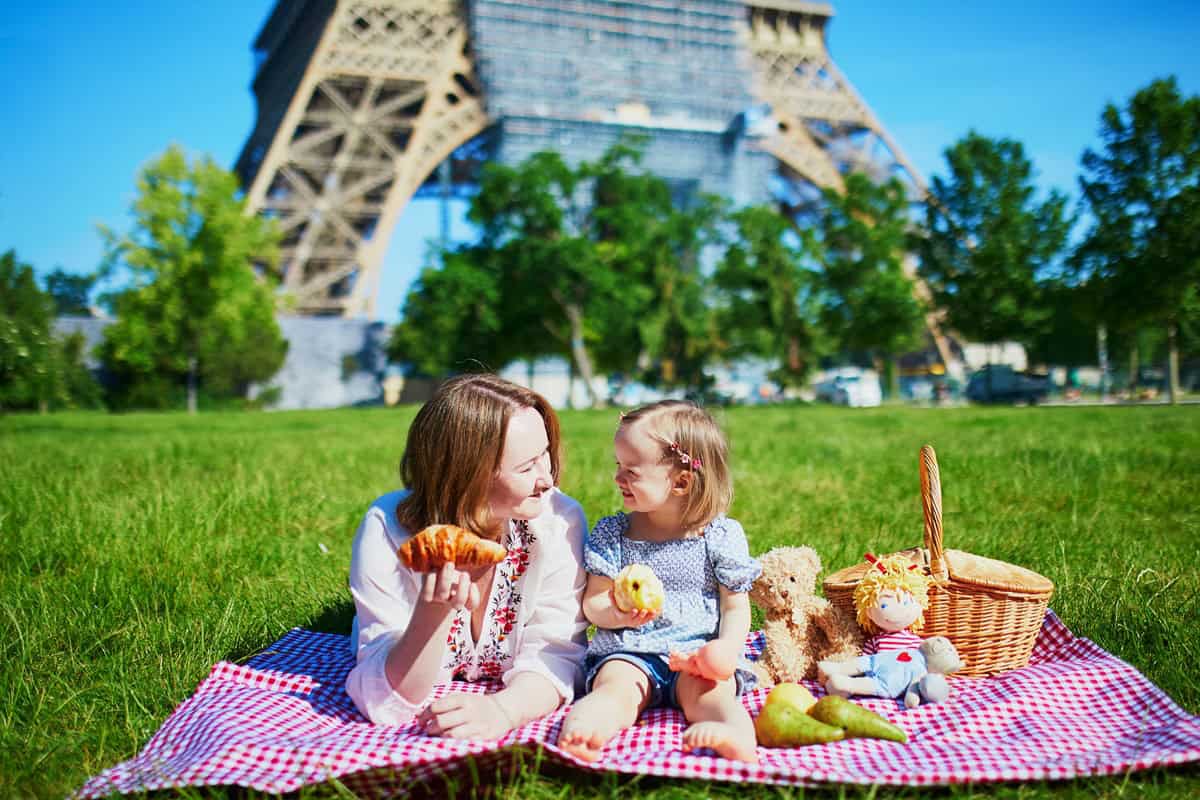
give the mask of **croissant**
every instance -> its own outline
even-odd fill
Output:
[[[417,572],[433,572],[448,562],[453,562],[457,569],[468,569],[498,564],[507,556],[507,550],[499,544],[482,538],[467,530],[454,525],[440,524],[426,527],[398,548],[398,555],[406,566]]]

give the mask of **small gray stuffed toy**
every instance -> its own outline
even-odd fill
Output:
[[[946,676],[962,668],[963,663],[954,646],[947,637],[936,636],[925,639],[920,646],[921,652],[925,655],[927,674],[911,683],[904,695],[905,707],[912,708],[923,703],[933,703],[945,701],[950,696],[950,687]]]

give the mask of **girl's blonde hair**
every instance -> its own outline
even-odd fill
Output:
[[[693,475],[688,496],[685,501],[681,526],[688,531],[703,528],[716,517],[729,511],[733,497],[733,487],[728,461],[728,449],[725,436],[710,414],[693,403],[676,400],[665,400],[638,408],[622,415],[620,426],[643,425],[662,446],[662,462],[672,464],[672,474],[690,469]],[[683,456],[698,460],[699,467],[694,469],[691,463],[684,464]]]
[[[853,598],[855,605],[857,622],[870,635],[881,634],[881,629],[870,619],[869,612],[877,603],[881,594],[887,591],[908,593],[921,606],[922,614],[908,629],[918,634],[924,625],[924,611],[929,608],[928,592],[929,578],[918,570],[910,568],[912,564],[905,555],[897,554],[876,558],[868,554],[867,559],[871,566],[854,590]]]
[[[490,374],[472,374],[452,378],[441,385],[430,400],[421,407],[409,428],[406,445],[400,464],[400,476],[411,493],[398,504],[396,515],[400,524],[414,533],[432,524],[454,524],[495,541],[499,536],[498,522],[490,516],[489,493],[503,454],[509,422],[515,411],[532,407],[544,419],[549,445],[550,466],[555,486],[558,482],[560,466],[560,435],[558,418],[549,403],[540,394]]]

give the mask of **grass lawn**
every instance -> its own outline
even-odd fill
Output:
[[[189,695],[217,660],[244,660],[294,626],[347,633],[352,612],[346,585],[350,543],[358,521],[372,498],[396,487],[398,459],[414,408],[277,413],[14,416],[0,419],[0,797],[62,797],[105,768],[134,755],[175,706]],[[922,531],[916,454],[921,443],[934,443],[942,466],[946,545],[1028,566],[1050,577],[1058,588],[1051,604],[1068,626],[1136,666],[1192,713],[1200,712],[1200,568],[1200,408],[848,409],[775,407],[722,412],[733,445],[736,497],[732,514],[743,522],[755,553],[783,544],[811,543],[831,570],[856,562],[865,550],[883,552],[919,544]],[[493,790],[499,797],[743,797],[746,787],[595,776],[527,763]],[[564,413],[566,460],[563,488],[582,502],[590,520],[619,507],[611,479],[615,411]],[[950,789],[936,795],[1006,797],[1200,795],[1200,768],[1186,767],[1071,783]],[[754,787],[754,796],[874,796],[872,789],[795,790]],[[340,796],[336,787],[322,787],[304,796]],[[915,792],[886,790],[877,796],[906,796]]]

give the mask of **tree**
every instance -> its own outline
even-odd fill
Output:
[[[114,295],[112,303],[118,320],[107,328],[101,351],[106,367],[120,380],[122,400],[152,401],[182,383],[186,384],[188,412],[195,413],[199,383],[214,393],[244,392],[250,382],[268,379],[282,364],[287,347],[274,316],[273,279],[269,271],[278,259],[278,235],[272,221],[246,214],[236,176],[206,157],[190,165],[180,148],[172,146],[140,174],[132,230],[121,238],[105,230],[107,250],[102,276],[112,279],[123,267],[131,277],[128,287]]]
[[[83,341],[80,335],[58,338],[53,331],[55,301],[38,287],[32,267],[19,261],[14,251],[10,250],[0,257],[0,409],[37,409],[45,411],[53,407],[92,406],[98,402],[98,387],[83,363]]]
[[[702,196],[686,208],[676,207],[670,186],[660,178],[639,171],[640,143],[623,142],[609,149],[600,159],[571,167],[557,153],[540,151],[516,167],[488,164],[468,216],[480,229],[480,241],[444,254],[441,270],[427,269],[406,300],[403,320],[393,337],[393,353],[428,371],[454,371],[472,359],[497,368],[514,360],[563,355],[582,378],[593,405],[598,402],[592,387],[596,370],[632,373],[644,368],[647,376],[669,385],[698,379],[706,341],[711,341],[698,256],[718,217],[716,201]]]
[[[54,302],[56,314],[60,316],[91,316],[90,295],[96,281],[96,276],[88,274],[81,275],[69,273],[59,267],[44,277],[46,290]]]
[[[1110,103],[1101,113],[1100,136],[1104,149],[1084,151],[1080,189],[1094,222],[1075,254],[1074,267],[1092,284],[1099,299],[1099,320],[1127,329],[1146,324],[1161,324],[1166,332],[1168,356],[1168,386],[1172,403],[1178,396],[1178,338],[1180,324],[1200,307],[1200,96],[1183,97],[1174,78],[1157,80],[1134,94],[1123,110]]]
[[[920,258],[919,273],[930,288],[934,306],[945,310],[949,326],[968,338],[988,344],[1011,339],[1029,344],[1050,316],[1042,295],[1044,277],[1060,256],[1073,221],[1066,214],[1066,198],[1055,190],[1042,202],[1035,200],[1034,170],[1020,143],[1009,139],[991,139],[972,132],[945,151],[949,177],[934,176],[927,201],[925,230],[917,237],[916,248]]]
[[[817,246],[807,231],[796,232],[787,219],[770,207],[754,206],[739,210],[732,215],[736,233],[714,273],[714,281],[720,292],[719,327],[726,339],[729,354],[734,357],[751,355],[779,359],[780,365],[772,376],[783,385],[800,386],[826,343],[819,322],[819,275],[805,264],[815,258]]]
[[[900,353],[920,345],[924,326],[924,308],[914,293],[914,283],[904,266],[910,224],[907,214],[909,200],[904,186],[894,178],[879,186],[859,172],[846,177],[844,193],[825,190],[825,206],[820,220],[823,248],[821,284],[826,296],[822,312],[823,324],[843,351],[869,352],[876,361],[889,361],[893,394],[898,390],[898,368],[894,362]]]
[[[472,367],[497,368],[510,361],[514,354],[506,348],[514,343],[502,330],[499,311],[502,307],[500,283],[496,271],[484,268],[485,255],[468,249],[444,253],[441,268],[426,267],[408,292],[402,311],[402,321],[394,327],[388,355],[394,360],[411,364],[420,372],[436,375],[455,370],[464,371]]]

